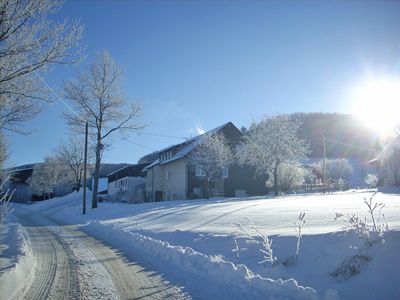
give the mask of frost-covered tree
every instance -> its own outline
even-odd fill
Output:
[[[393,177],[393,184],[397,186],[400,186],[400,144],[399,142],[395,142],[388,150],[386,154],[385,152],[384,163],[387,167],[388,171],[390,172]]]
[[[279,191],[278,176],[279,166],[284,163],[291,164],[295,164],[306,158],[309,150],[308,146],[304,141],[297,138],[296,134],[299,127],[299,122],[285,115],[277,115],[279,116],[267,117],[257,123],[253,123],[245,137],[244,143],[242,143],[238,149],[239,162],[242,164],[248,164],[256,168],[256,171],[261,175],[267,175],[272,177],[275,194],[277,196]]]
[[[372,188],[376,188],[378,184],[379,180],[379,177],[375,174],[369,173],[365,178],[365,182],[368,186],[368,187]]]
[[[73,189],[78,192],[82,185],[83,176],[84,168],[84,146],[83,141],[72,137],[66,142],[64,140],[56,149],[56,157],[58,162],[62,164],[67,168],[68,168],[73,178],[74,184]],[[92,166],[89,162],[91,161],[92,157],[91,152],[88,152],[88,163],[87,167],[89,168]]]
[[[82,34],[82,27],[76,22],[57,22],[51,15],[61,7],[62,1],[56,0],[1,0],[0,5],[0,129],[6,129],[19,132],[24,132],[20,125],[24,122],[33,118],[40,110],[40,100],[49,99],[48,90],[41,81],[39,76],[47,72],[51,66],[75,62],[80,55],[69,50],[75,47]]]
[[[56,157],[46,157],[44,162],[34,166],[32,175],[29,180],[29,186],[33,193],[35,194],[44,196],[48,198],[57,193],[60,194],[64,194],[72,190],[73,183],[73,178],[68,168],[63,164],[58,161]]]
[[[208,198],[210,197],[210,181],[222,177],[222,169],[229,166],[233,162],[234,156],[230,148],[226,139],[222,133],[216,133],[211,135],[205,136],[196,147],[190,155],[189,158],[193,164],[202,171],[204,175],[205,189],[205,197]]]
[[[282,163],[278,168],[278,186],[281,191],[285,192],[293,190],[295,187],[300,186],[305,182],[305,176],[310,172],[300,165],[296,164]],[[272,182],[268,182],[272,187],[273,183]]]
[[[66,114],[65,116],[69,125],[80,132],[84,127],[85,121],[88,121],[90,132],[95,145],[95,156],[94,181],[92,197],[92,208],[97,208],[97,195],[99,180],[99,174],[102,152],[106,141],[111,142],[110,137],[115,134],[122,134],[144,128],[138,121],[140,116],[141,107],[138,103],[130,101],[123,95],[121,83],[122,77],[122,70],[107,52],[103,52],[98,54],[94,62],[91,63],[86,72],[82,73],[78,72],[73,80],[65,84],[64,88],[65,92],[65,96],[70,102],[72,107],[78,114]]]
[[[340,179],[345,180],[349,180],[353,173],[353,168],[349,160],[343,158],[340,158],[336,159],[327,159],[326,162],[326,178],[329,179],[335,180],[335,181]],[[323,178],[323,161],[321,161],[314,165],[313,166],[313,167],[316,173],[321,178]]]

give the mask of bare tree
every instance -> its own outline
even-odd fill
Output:
[[[46,157],[44,162],[36,165],[34,167],[32,175],[29,180],[29,185],[31,189],[35,194],[44,196],[48,198],[54,195],[57,191],[61,194],[63,194],[71,191],[73,182],[70,170],[66,168],[66,166],[58,161],[56,157]]]
[[[400,142],[398,142],[393,144],[385,154],[384,162],[387,166],[389,173],[390,171],[393,176],[393,184],[396,186],[400,186]]]
[[[206,198],[210,198],[210,181],[217,178],[222,178],[222,169],[229,166],[233,162],[234,156],[223,134],[221,133],[215,133],[215,134],[204,137],[196,147],[194,151],[190,154],[189,158],[204,175],[205,187],[205,194]]]
[[[84,167],[84,145],[81,140],[76,139],[71,137],[67,142],[63,142],[56,148],[57,158],[58,162],[64,165],[68,168],[72,175],[74,183],[73,189],[79,192],[82,183]],[[89,154],[93,152],[88,152],[88,162],[92,161],[91,160],[91,156]],[[87,167],[91,166],[89,163]]]
[[[248,132],[245,136],[245,142],[238,147],[238,155],[240,164],[248,164],[255,167],[257,171],[260,175],[265,175],[272,176],[275,195],[278,195],[279,188],[278,179],[278,174],[279,166],[283,163],[298,163],[300,160],[305,159],[308,152],[308,145],[303,141],[297,138],[296,134],[300,123],[285,115],[279,115],[271,117],[265,117],[261,122],[252,124]]]
[[[278,168],[278,185],[281,191],[286,192],[291,191],[297,187],[301,186],[304,182],[306,177],[310,171],[298,164],[290,163],[291,164],[286,163],[282,163]],[[267,184],[270,184],[269,180]]]
[[[77,45],[77,41],[81,38],[83,29],[78,22],[56,22],[48,16],[54,13],[60,8],[63,1],[57,0],[1,0],[0,5],[0,128],[20,132],[24,132],[20,125],[23,122],[32,119],[40,110],[40,101],[49,99],[49,93],[40,78],[52,65],[74,63],[80,55],[69,50]]]
[[[77,73],[75,79],[65,84],[65,96],[70,102],[77,114],[66,114],[65,116],[69,125],[81,132],[85,121],[88,122],[95,145],[95,158],[94,181],[92,197],[92,208],[97,208],[97,195],[99,179],[99,173],[102,151],[104,148],[104,141],[109,139],[113,134],[118,133],[122,134],[144,128],[138,121],[142,107],[137,102],[129,102],[122,93],[121,81],[122,73],[121,69],[106,51],[97,55],[95,61],[91,63],[88,69],[85,73]]]

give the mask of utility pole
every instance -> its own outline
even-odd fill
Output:
[[[326,193],[326,139],[324,134],[323,139],[323,170],[323,191],[325,195]]]
[[[84,162],[84,178],[83,197],[83,214],[87,213],[86,212],[86,189],[87,171],[87,157],[88,139],[88,121],[86,121],[85,126],[85,143]]]

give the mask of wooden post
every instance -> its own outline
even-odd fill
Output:
[[[85,143],[84,162],[84,168],[83,193],[83,214],[87,213],[86,212],[86,189],[87,171],[87,157],[88,139],[88,123],[86,120],[85,129]]]
[[[323,162],[323,191],[325,195],[326,193],[326,139],[324,134],[323,139],[323,157],[324,155]]]

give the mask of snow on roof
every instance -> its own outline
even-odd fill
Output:
[[[191,139],[183,143],[173,146],[175,147],[181,145],[188,144],[180,150],[172,157],[166,160],[161,162],[161,165],[163,165],[179,159],[184,157],[187,155],[205,139],[210,136],[216,133],[222,129],[230,123],[231,122],[229,122],[222,125],[202,134]],[[172,147],[165,149],[167,150],[171,148],[173,148]]]
[[[153,163],[152,163],[144,168],[142,171],[143,172],[147,171],[148,169],[153,167],[159,164],[160,163],[160,159],[155,160]]]

